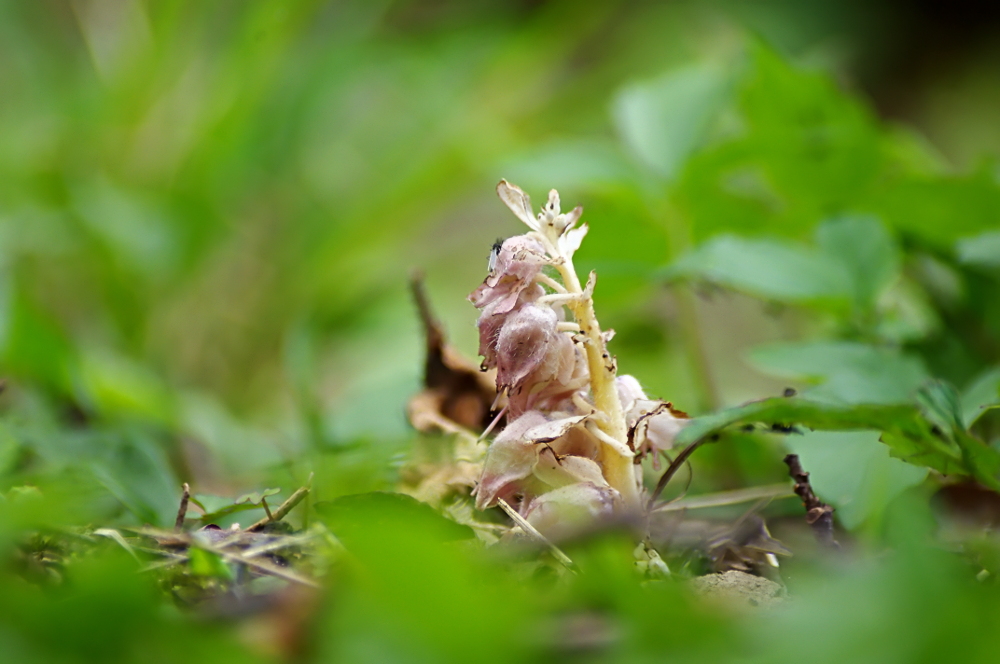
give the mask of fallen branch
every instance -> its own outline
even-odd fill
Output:
[[[813,491],[809,479],[809,473],[802,468],[798,455],[790,454],[783,459],[788,466],[790,475],[795,482],[794,491],[800,498],[807,512],[806,521],[811,527],[818,541],[827,548],[839,549],[840,545],[834,537],[833,518],[834,507],[820,501]]]

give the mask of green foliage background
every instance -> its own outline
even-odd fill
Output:
[[[584,573],[571,584],[511,580],[477,557],[441,545],[416,526],[362,534],[360,559],[336,574],[305,639],[304,659],[359,661],[520,660],[556,656],[547,639],[581,615],[606,616],[614,638],[594,658],[772,661],[800,660],[804,643],[816,661],[984,659],[995,650],[996,586],[971,580],[980,569],[999,573],[994,544],[950,546],[934,540],[927,467],[996,482],[997,404],[1000,399],[1000,186],[993,158],[969,156],[969,140],[936,126],[938,146],[909,126],[880,119],[867,99],[836,80],[845,68],[820,47],[815,25],[833,10],[816,8],[810,21],[781,2],[759,11],[706,4],[337,2],[22,2],[0,1],[0,367],[7,382],[0,410],[0,650],[16,662],[274,660],[236,621],[202,623],[171,607],[114,547],[67,562],[63,587],[43,592],[18,561],[27,534],[87,525],[172,524],[182,481],[221,497],[281,485],[286,496],[313,474],[316,500],[391,487],[414,439],[403,418],[406,399],[419,388],[422,340],[405,284],[417,267],[454,344],[475,356],[475,312],[464,298],[482,279],[491,241],[521,231],[491,191],[502,176],[540,199],[554,186],[567,204],[583,203],[591,232],[579,254],[580,268],[598,270],[597,315],[618,333],[613,345],[623,372],[637,375],[649,391],[697,415],[797,388],[830,412],[904,405],[954,434],[932,459],[918,435],[879,441],[881,427],[790,436],[743,435],[697,452],[692,493],[781,482],[785,450],[798,453],[820,492],[859,541],[851,564],[791,563],[788,581],[797,610],[736,618],[695,604],[679,585],[641,589],[631,572],[631,544],[611,538],[572,553]],[[932,377],[949,406],[935,410],[913,399]],[[770,506],[775,517],[800,514],[794,499]],[[987,451],[970,458],[967,436],[986,442]],[[845,8],[838,19],[864,22]]]

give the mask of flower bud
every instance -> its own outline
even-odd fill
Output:
[[[551,308],[528,304],[511,314],[501,328],[496,345],[498,374],[497,379],[498,390],[518,388],[524,384],[526,378],[543,365],[549,369],[558,368],[560,349],[559,338],[566,338],[557,331],[557,316]]]

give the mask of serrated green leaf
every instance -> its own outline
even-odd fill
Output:
[[[917,438],[929,435],[930,426],[920,416],[918,409],[913,405],[841,404],[825,403],[797,397],[775,397],[750,403],[692,419],[678,435],[675,441],[675,446],[684,446],[702,438],[720,432],[729,426],[746,423],[757,423],[787,425],[801,425],[812,429],[836,431],[866,430],[894,431]]]
[[[989,487],[1000,487],[997,477],[1000,473],[1000,453],[960,430],[950,437],[943,433],[935,422],[929,421],[921,408],[915,405],[838,404],[813,401],[802,398],[782,398],[778,397],[751,403],[694,419],[677,435],[675,445],[684,446],[718,433],[730,426],[747,423],[756,423],[803,426],[814,430],[839,431],[872,430],[883,432],[882,441],[888,445],[893,455],[908,462],[932,468],[946,474],[971,475]]]
[[[957,445],[961,452],[964,468],[984,485],[1000,491],[1000,453],[969,434],[963,421],[960,399],[957,390],[945,381],[935,380],[922,387],[917,393],[917,402],[923,414],[935,427],[935,433],[948,437]]]

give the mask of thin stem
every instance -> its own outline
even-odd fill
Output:
[[[539,274],[536,278],[537,282],[551,288],[554,292],[563,294],[567,292],[564,286],[554,279],[544,274]]]
[[[633,455],[627,448],[627,427],[615,380],[616,374],[616,364],[608,352],[594,309],[592,299],[589,295],[566,302],[588,343],[582,344],[587,358],[590,378],[590,385],[595,407],[606,416],[604,420],[594,423],[604,433],[619,444],[614,446],[602,439],[601,460],[609,484],[621,494],[628,510],[638,509],[640,502],[640,497],[633,467]],[[568,293],[584,295],[584,291],[571,260],[564,257],[563,261],[556,265]]]
[[[769,485],[700,495],[682,499],[658,505],[653,508],[652,512],[670,512],[709,508],[713,508],[766,499],[781,499],[791,497],[796,494],[784,483],[783,484]]]
[[[573,561],[561,550],[550,541],[523,517],[507,503],[504,499],[500,498],[497,503],[505,513],[530,537],[547,547],[555,559],[572,572],[576,571]]]

